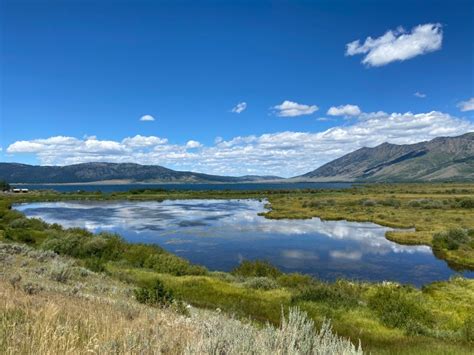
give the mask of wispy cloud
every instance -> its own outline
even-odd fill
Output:
[[[362,44],[359,39],[351,42],[346,45],[346,55],[351,56],[359,54],[365,55],[362,63],[368,66],[382,66],[395,61],[402,61],[438,50],[441,48],[443,36],[442,27],[440,23],[429,23],[414,27],[410,33],[401,27],[396,30],[390,30],[380,37],[374,39],[369,36]]]
[[[415,97],[422,98],[426,98],[427,96],[426,94],[418,92],[415,92],[414,95]]]
[[[319,109],[317,105],[309,105],[301,104],[287,100],[285,100],[282,104],[274,106],[273,109],[276,113],[277,116],[284,117],[295,117],[305,115],[309,115],[315,112]]]
[[[358,120],[349,125],[336,126],[321,132],[294,132],[290,131],[247,136],[238,136],[229,140],[217,139],[214,144],[207,146],[193,140],[181,145],[171,143],[165,138],[153,136],[134,136],[125,138],[119,141],[101,140],[94,137],[81,138],[58,136],[42,139],[16,141],[7,148],[7,153],[17,155],[25,153],[35,155],[42,165],[61,165],[95,161],[124,162],[135,162],[143,164],[156,164],[179,170],[190,170],[214,174],[234,175],[259,174],[293,176],[305,173],[327,162],[364,146],[372,147],[385,142],[404,144],[419,142],[441,136],[455,136],[474,130],[474,124],[469,121],[436,111],[424,113],[394,113],[388,114],[381,111],[373,113],[363,113]]]
[[[357,116],[361,114],[361,110],[360,109],[357,105],[347,104],[348,105],[343,105],[335,107],[335,106],[329,108],[327,112],[328,115],[333,116]]]
[[[140,121],[155,121],[155,118],[151,115],[145,114],[147,115],[143,115],[140,119]]]
[[[231,112],[240,114],[242,112],[247,109],[247,103],[245,102],[241,102],[236,105],[236,106],[232,108]]]
[[[473,111],[474,109],[474,97],[473,97],[469,99],[468,100],[459,102],[457,105],[457,106],[460,110],[464,112],[469,111]]]

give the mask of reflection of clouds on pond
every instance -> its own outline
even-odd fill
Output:
[[[316,253],[302,250],[283,250],[281,254],[284,258],[294,259],[305,260],[317,260],[320,258],[319,257]]]
[[[402,246],[388,240],[383,236],[389,228],[370,223],[339,221],[323,221],[318,218],[299,220],[270,220],[258,215],[264,208],[265,201],[249,200],[168,200],[161,202],[151,201],[73,202],[37,203],[16,206],[30,216],[38,216],[49,222],[58,223],[67,227],[80,226],[92,231],[107,230],[128,230],[138,236],[142,233],[156,232],[159,236],[170,236],[177,232],[181,235],[212,238],[235,237],[244,235],[248,238],[271,238],[277,235],[293,236],[317,234],[335,240],[353,241],[355,250],[332,250],[329,255],[335,259],[359,260],[362,254],[371,254],[384,255],[388,253],[431,253],[430,247],[424,246]],[[308,258],[308,255],[296,250],[287,250],[281,253],[284,258]],[[197,242],[202,246],[211,244]],[[167,243],[178,243],[177,239]]]
[[[82,227],[95,232],[106,231],[117,232],[129,241],[156,244],[195,263],[207,266],[211,270],[231,270],[242,260],[265,259],[284,271],[308,273],[325,279],[335,279],[342,277],[381,280],[387,279],[421,285],[425,283],[450,277],[452,273],[444,262],[437,260],[428,246],[403,246],[385,239],[385,233],[392,229],[371,223],[339,221],[322,221],[317,218],[302,220],[269,220],[257,214],[264,210],[265,201],[249,200],[189,200],[173,201],[104,201],[36,203],[14,206],[30,217],[39,217],[50,223],[58,223],[66,227]]]
[[[346,251],[334,250],[329,252],[330,256],[335,259],[339,259],[354,260],[354,261],[359,260],[362,258],[362,252],[358,251]]]

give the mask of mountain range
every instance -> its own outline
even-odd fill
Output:
[[[177,171],[160,166],[154,165],[142,165],[131,163],[116,163],[94,162],[62,166],[38,166],[15,163],[0,163],[0,180],[4,180],[12,183],[86,183],[99,182],[124,183],[142,182],[147,183],[230,183],[263,181],[281,179],[275,176],[258,176],[250,175],[238,177],[213,175],[184,171]]]
[[[387,143],[371,148],[364,147],[330,162],[310,172],[298,177],[298,179],[308,181],[350,181],[395,182],[404,182],[453,181],[474,181],[474,131],[457,137],[439,137],[432,140],[414,144],[400,145]]]
[[[400,145],[387,143],[371,148],[364,147],[330,162],[308,173],[286,180],[277,176],[263,176],[251,175],[238,177],[213,175],[184,171],[178,171],[155,165],[142,165],[130,163],[86,163],[64,166],[38,166],[15,163],[0,163],[0,180],[5,180],[11,183],[90,183],[94,182],[129,183],[137,182],[152,183],[235,183],[265,181],[286,181],[290,182],[301,181],[327,182],[331,181],[364,182],[408,182],[449,181],[474,181],[474,131],[457,137],[439,137],[429,141],[414,144]]]

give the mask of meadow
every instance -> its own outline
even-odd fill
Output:
[[[186,318],[184,305],[189,304],[200,312],[216,309],[237,319],[225,318],[221,322],[243,322],[255,332],[281,328],[282,321],[296,310],[306,313],[316,329],[325,327],[329,319],[335,333],[352,341],[356,346],[360,341],[364,351],[376,353],[469,353],[474,343],[474,280],[456,277],[448,281],[431,283],[420,289],[387,281],[382,283],[342,280],[330,283],[299,274],[284,274],[264,261],[246,261],[230,273],[210,271],[201,266],[194,265],[156,246],[126,243],[120,236],[104,233],[96,235],[78,228],[66,229],[58,225],[49,225],[39,220],[26,218],[20,213],[11,209],[12,203],[40,201],[77,200],[154,200],[200,198],[254,198],[267,200],[269,209],[264,216],[268,218],[305,218],[342,219],[354,221],[369,221],[383,225],[406,229],[388,233],[386,237],[400,243],[430,245],[438,257],[461,269],[472,269],[474,265],[474,184],[397,184],[391,185],[364,185],[344,190],[265,191],[242,192],[236,191],[216,191],[196,192],[145,190],[106,194],[78,192],[74,193],[34,192],[27,194],[3,195],[0,204],[0,242],[5,245],[29,248],[34,251],[69,258],[75,267],[95,275],[87,283],[91,287],[100,286],[102,278],[114,283],[124,299],[134,305],[141,299],[144,312],[159,310]],[[38,292],[30,292],[22,277],[10,291],[29,300],[19,313],[28,311],[29,304],[45,298],[58,305],[71,300],[63,294],[60,300],[50,296],[41,279],[37,283]],[[67,276],[75,273],[64,266],[52,277],[57,282],[81,289],[82,282]],[[14,347],[6,335],[6,328],[21,332],[19,321],[0,325],[0,347],[7,342]],[[3,267],[2,282],[15,277],[15,268]],[[101,322],[96,314],[91,312],[89,322]],[[181,351],[190,345],[166,345]],[[16,309],[3,303],[1,313]],[[105,291],[102,296],[115,297]],[[98,289],[95,293],[99,298],[102,292]]]

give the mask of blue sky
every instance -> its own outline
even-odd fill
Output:
[[[1,75],[0,160],[58,165],[90,161],[126,161],[163,165],[171,168],[221,174],[273,174],[289,176],[309,171],[328,161],[362,146],[374,146],[383,142],[411,143],[443,135],[455,135],[474,130],[474,12],[472,1],[110,1],[20,1],[1,0]],[[146,114],[155,120],[140,120]]]

